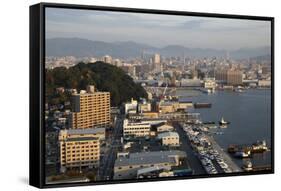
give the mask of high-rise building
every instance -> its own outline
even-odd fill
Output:
[[[61,130],[59,134],[60,154],[60,168],[61,172],[65,172],[67,169],[74,168],[80,168],[87,167],[91,168],[98,167],[100,158],[100,136],[103,136],[104,129],[100,128],[95,129],[86,129],[88,130],[77,129]]]
[[[241,71],[237,70],[228,70],[227,73],[227,84],[232,85],[242,85],[242,83],[243,75]]]
[[[153,61],[154,66],[154,70],[157,72],[161,72],[161,59],[160,54],[154,54]]]
[[[229,85],[241,85],[242,83],[243,75],[241,71],[239,70],[230,69],[228,70],[224,70],[216,71],[215,78],[216,80],[227,83]]]
[[[226,82],[227,80],[227,70],[225,69],[221,70],[219,70],[215,71],[215,80],[223,82]]]
[[[155,64],[160,64],[161,59],[160,58],[160,54],[154,54],[153,61]]]
[[[85,129],[83,128],[103,127],[107,127],[110,123],[110,93],[108,92],[96,92],[94,86],[88,86],[87,91],[83,90],[80,91],[80,94],[73,94],[72,97],[72,112],[70,116],[69,124],[70,128],[78,129],[80,128]]]

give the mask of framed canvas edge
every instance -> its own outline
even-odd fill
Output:
[[[274,92],[275,86],[274,81],[274,17],[261,16],[241,15],[228,14],[210,13],[179,11],[164,10],[116,7],[71,4],[51,3],[40,3],[35,5],[30,6],[30,13],[34,9],[39,9],[39,17],[36,22],[32,22],[30,17],[30,97],[30,136],[29,140],[30,144],[29,149],[34,152],[29,154],[30,159],[29,162],[29,184],[36,187],[41,188],[69,187],[74,186],[106,185],[110,184],[131,183],[148,182],[174,180],[181,180],[203,178],[234,177],[235,176],[274,174],[274,104]],[[187,16],[208,17],[221,18],[259,20],[271,21],[271,66],[272,70],[271,75],[271,140],[271,163],[272,167],[271,170],[252,172],[224,173],[213,175],[193,175],[189,177],[171,177],[142,179],[131,179],[102,181],[83,183],[46,184],[45,179],[45,141],[44,114],[44,106],[45,102],[44,98],[45,92],[45,37],[45,8],[61,8],[74,9],[95,10],[120,12],[143,13],[154,14],[177,15]],[[34,125],[34,111],[39,112],[39,123],[39,129],[35,130],[37,125]],[[39,32],[39,42],[35,41],[32,27],[35,23],[37,26],[35,32]],[[32,68],[32,67],[39,68],[39,78]],[[32,48],[32,44],[39,44],[39,50]],[[40,177],[34,181],[30,179],[36,174]],[[34,57],[40,56],[36,64],[34,61]],[[39,136],[39,142],[33,138],[34,135]],[[38,84],[32,86],[32,81],[38,81]],[[39,101],[34,99],[34,95],[39,96]],[[39,159],[39,161],[34,163],[34,158]],[[38,147],[33,144],[38,144]]]

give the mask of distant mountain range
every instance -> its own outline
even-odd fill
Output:
[[[209,49],[197,48],[190,48],[178,45],[171,45],[160,48],[155,47],[148,45],[135,42],[131,41],[121,42],[115,42],[111,43],[102,41],[94,41],[85,39],[77,38],[55,38],[51,39],[46,39],[46,56],[69,56],[82,57],[99,56],[110,55],[114,57],[125,58],[129,58],[140,57],[143,51],[149,54],[159,53],[164,56],[183,56],[184,53],[186,57],[225,57],[226,53],[226,50]],[[270,55],[270,47],[260,47],[258,48],[244,48],[233,51],[229,51],[230,58],[241,59],[245,58],[249,58],[267,55]]]

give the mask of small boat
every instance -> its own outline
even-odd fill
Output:
[[[213,121],[206,121],[208,122],[203,122],[203,124],[210,125],[214,125],[216,123]]]
[[[251,152],[249,151],[238,151],[234,153],[234,156],[238,158],[247,158],[251,156]]]
[[[222,118],[219,122],[219,124],[223,126],[223,125],[227,125],[231,123],[229,122],[224,120],[223,117]]]
[[[211,108],[212,104],[210,103],[194,103],[194,107],[195,109],[206,108]]]
[[[220,124],[220,126],[218,127],[222,128],[220,129],[227,128],[227,124]]]
[[[216,135],[223,135],[225,133],[221,132],[215,132]]]
[[[257,141],[256,143],[252,144],[252,148],[251,146],[252,149],[251,149],[253,153],[262,153],[268,150],[268,148],[266,144],[266,141],[264,140],[262,141]]]
[[[253,166],[250,160],[246,160],[243,165],[242,169],[245,171],[252,171],[253,170]]]

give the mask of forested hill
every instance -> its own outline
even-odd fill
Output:
[[[123,103],[131,99],[131,98],[138,99],[141,97],[146,98],[147,96],[146,91],[138,84],[134,83],[133,79],[129,76],[121,69],[103,62],[97,62],[93,63],[88,63],[90,64],[80,63],[70,68],[60,67],[51,70],[47,69],[46,72],[46,96],[49,101],[54,97],[56,88],[60,87],[71,88],[75,88],[79,91],[86,88],[87,85],[94,85],[100,91],[109,91],[111,95],[111,106],[118,106]]]

